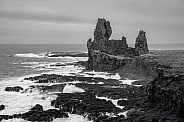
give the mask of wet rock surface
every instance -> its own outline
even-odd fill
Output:
[[[96,99],[95,94],[92,92],[84,92],[86,93],[82,93],[66,94],[59,94],[57,99],[51,102],[51,105],[55,106],[56,108],[60,108],[64,111],[85,116],[90,120],[94,120],[98,119],[99,116],[102,116],[106,114],[107,113],[117,113],[121,111],[120,109],[115,107],[116,106],[112,104],[112,102],[104,100],[98,99]]]
[[[23,88],[19,86],[14,86],[16,87],[7,87],[6,86],[5,91],[18,92],[24,90]]]
[[[16,118],[21,118],[28,121],[32,121],[45,122],[49,122],[56,118],[65,118],[69,117],[68,114],[60,110],[55,109],[51,109],[44,111],[42,106],[38,104],[36,105],[27,112],[22,114],[6,115],[0,115],[0,121],[4,119],[5,120]]]

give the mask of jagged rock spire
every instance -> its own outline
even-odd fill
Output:
[[[148,45],[147,44],[147,40],[146,35],[145,37],[146,32],[142,30],[140,30],[137,39],[136,37],[135,49],[136,53],[138,53],[140,55],[149,53]]]
[[[98,20],[94,33],[94,40],[99,40],[100,38],[107,39],[107,41],[110,37],[112,33],[112,28],[111,30],[110,22],[105,20],[104,18],[102,19],[98,18]]]

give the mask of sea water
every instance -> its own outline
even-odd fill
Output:
[[[9,114],[8,115],[27,112],[29,109],[37,104],[41,104],[45,110],[53,108],[50,104],[52,100],[56,99],[57,95],[56,97],[53,93],[41,93],[36,89],[32,89],[31,93],[28,91],[23,93],[19,92],[18,93],[14,92],[6,92],[4,89],[9,86],[20,86],[26,89],[32,85],[40,85],[30,81],[26,81],[22,80],[26,77],[35,76],[42,74],[52,74],[73,75],[69,73],[79,73],[84,76],[89,77],[89,76],[96,77],[101,77],[106,79],[110,78],[120,80],[122,83],[131,85],[132,80],[128,79],[122,80],[119,74],[111,75],[106,72],[93,72],[95,71],[87,72],[81,72],[85,67],[79,67],[72,65],[65,65],[57,67],[55,64],[63,64],[75,62],[80,61],[87,61],[88,57],[61,57],[49,58],[44,55],[48,52],[69,52],[73,51],[82,52],[87,52],[86,45],[0,45],[0,105],[3,104],[5,105],[5,110],[0,111],[0,115],[5,114]],[[85,92],[82,88],[78,88],[73,84],[81,82],[79,81],[72,81],[73,85],[65,84],[64,91],[65,93],[80,92]],[[83,117],[78,115],[71,115],[71,113],[69,118],[63,119],[64,118],[54,120],[54,121],[73,122],[73,121],[77,122],[84,122],[88,121]],[[5,120],[8,121],[26,121],[21,119],[15,119],[13,120]],[[154,49],[162,50],[167,49],[158,46]],[[173,45],[170,45],[173,49],[181,49],[178,46],[172,47]],[[117,105],[117,100],[111,100],[113,104]],[[40,84],[43,85],[53,85],[53,83]],[[110,99],[98,97],[96,98],[110,100]],[[94,75],[88,75],[92,73]],[[182,44],[180,46],[182,49]],[[122,106],[117,106],[120,107]],[[168,46],[167,47],[168,50]]]
[[[85,67],[70,65],[63,65],[69,63],[80,61],[87,61],[88,57],[68,57],[70,56],[62,57],[47,57],[45,54],[48,52],[78,52],[85,52],[87,51],[84,45],[0,45],[0,99],[0,106],[1,104],[5,105],[5,110],[0,111],[0,115],[10,115],[27,112],[31,108],[37,104],[41,104],[44,110],[53,109],[54,107],[50,105],[52,100],[56,99],[55,91],[43,93],[36,88],[30,89],[29,85],[30,86],[42,85],[49,86],[58,83],[34,83],[33,81],[25,80],[23,79],[29,77],[38,76],[42,74],[54,74],[69,75],[73,75],[70,73],[78,73],[85,77],[101,77],[106,79],[110,78],[115,79],[120,79],[119,74],[111,75],[106,72],[93,72],[95,71],[87,72],[81,72]],[[59,83],[65,85],[62,92],[64,93],[85,92],[84,90],[75,86],[75,84],[81,81],[72,81],[65,83]],[[87,122],[87,119],[82,116],[73,114],[69,114],[70,118],[58,118],[53,121],[74,122]],[[12,87],[15,86],[19,86],[25,89],[19,92],[9,92],[5,91],[5,87]],[[24,122],[26,120],[18,119],[11,119],[7,120],[2,120],[7,122],[11,121],[12,122],[16,122],[20,121]],[[61,66],[56,66],[56,64],[61,64]]]
[[[45,110],[55,108],[51,106],[51,101],[57,98],[57,96],[51,93],[41,93],[36,89],[32,89],[32,91],[27,91],[22,93],[20,92],[6,92],[5,89],[7,87],[16,86],[20,86],[26,89],[30,87],[28,86],[35,85],[40,85],[33,82],[24,80],[25,77],[36,76],[42,74],[62,74],[66,75],[73,72],[79,72],[84,68],[80,67],[75,67],[71,65],[64,66],[58,67],[54,64],[61,64],[70,63],[78,61],[86,61],[88,57],[67,57],[49,58],[44,55],[48,52],[69,52],[73,51],[80,52],[87,52],[85,45],[0,45],[0,106],[1,104],[5,105],[5,110],[0,111],[0,115],[9,115],[27,112],[29,109],[37,104],[41,104]],[[54,120],[54,121],[73,122],[86,122],[87,120],[82,116],[68,114],[71,116],[68,118],[63,118]],[[12,119],[8,120],[2,120],[9,122],[9,121],[14,122],[25,122],[25,120],[19,119]],[[75,86],[65,86],[65,92],[69,92],[69,87],[75,88]],[[53,85],[51,84],[44,84],[47,85]]]

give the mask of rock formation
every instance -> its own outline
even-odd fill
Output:
[[[145,33],[142,29],[140,32],[139,30],[139,34],[137,38],[136,37],[135,50],[139,55],[146,54],[149,52],[149,51],[147,43],[146,35],[145,37],[146,31]]]
[[[88,66],[87,68],[91,70],[115,70],[123,66],[131,61],[131,59],[135,57],[135,56],[139,56],[140,54],[144,54],[149,52],[148,48],[147,47],[147,42],[144,31],[140,31],[136,43],[137,41],[137,45],[143,45],[143,48],[140,48],[141,46],[134,48],[129,47],[126,40],[126,37],[123,36],[122,39],[118,40],[113,40],[115,39],[109,40],[109,39],[112,33],[112,28],[111,30],[110,22],[105,20],[106,19],[98,19],[98,20],[94,33],[94,38],[93,42],[91,38],[90,38],[87,43],[88,53],[88,58],[89,56],[88,62]]]
[[[0,115],[0,121],[2,120],[6,120],[16,118],[23,119],[27,121],[36,122],[50,122],[54,120],[52,119],[61,118],[67,118],[69,117],[68,114],[60,110],[54,109],[49,109],[45,111],[44,111],[42,106],[38,104],[36,105],[27,112],[18,114],[8,115]]]
[[[174,74],[165,76],[162,69],[160,69],[158,77],[154,78],[156,79],[152,81],[151,82],[148,86],[148,90],[147,88],[148,93],[148,97],[149,107],[154,108],[160,109],[166,111],[170,111],[170,113],[175,114],[175,115],[180,117],[184,117],[184,82],[183,84],[184,79],[184,75]]]

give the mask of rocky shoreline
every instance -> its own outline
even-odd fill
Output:
[[[26,90],[19,86],[15,86],[4,88],[8,92],[19,92],[23,93],[28,91],[30,92],[37,90],[41,93],[52,93],[57,96],[56,99],[52,100],[50,104],[52,106],[56,108],[54,109],[44,110],[41,104],[37,104],[34,106],[27,112],[19,114],[7,115],[0,115],[0,120],[6,120],[14,118],[21,118],[28,121],[46,121],[44,122],[52,121],[56,118],[65,118],[69,117],[69,114],[74,114],[81,115],[89,121],[98,122],[184,122],[184,116],[184,63],[183,65],[184,57],[184,51],[149,51],[144,31],[140,31],[136,40],[136,44],[135,48],[128,47],[125,36],[120,40],[109,40],[112,30],[109,22],[104,19],[98,19],[97,25],[94,34],[94,42],[89,38],[88,45],[88,54],[89,58],[87,62],[77,62],[69,64],[78,67],[85,67],[85,69],[77,73],[68,73],[67,75],[55,74],[44,74],[32,77],[24,78],[23,82],[27,81],[35,83],[36,85],[29,86]],[[6,109],[5,105],[1,105],[0,110]],[[83,54],[77,53],[71,55],[85,55]],[[67,55],[67,53],[63,54],[57,53],[57,55]],[[109,71],[107,72],[94,72],[96,71]],[[103,73],[107,77],[101,77]],[[99,73],[96,77],[95,73]]]

